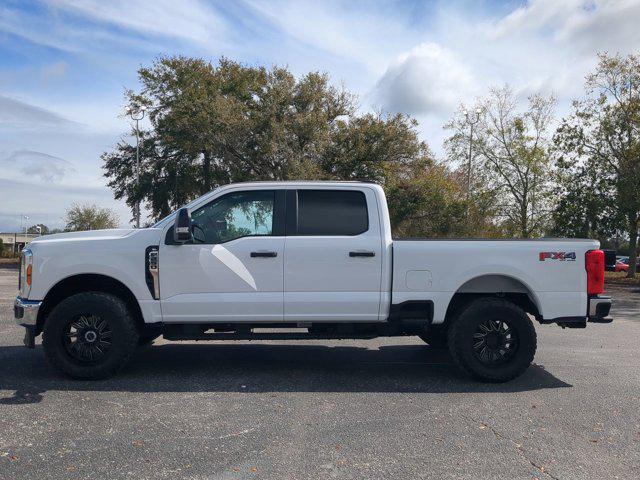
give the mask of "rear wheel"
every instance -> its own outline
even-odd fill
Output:
[[[133,318],[124,302],[114,295],[98,292],[88,292],[74,295],[60,302],[52,311],[45,322],[43,334],[43,346],[47,357],[52,364],[71,377],[81,379],[99,379],[114,374],[128,362],[138,343],[138,332]]]
[[[474,301],[457,316],[450,329],[448,341],[450,352],[457,365],[464,371],[478,379],[490,382],[506,382],[522,374],[529,366],[534,358],[537,342],[535,328],[526,313],[518,306],[508,301],[493,297],[485,297]]]

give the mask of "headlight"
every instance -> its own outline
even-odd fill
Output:
[[[28,298],[29,293],[31,288],[32,281],[33,259],[33,255],[30,249],[24,249],[22,252],[21,259],[19,281],[19,293],[20,297],[24,298]]]

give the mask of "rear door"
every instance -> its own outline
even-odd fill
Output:
[[[322,188],[311,186],[287,191],[287,235],[285,241],[284,268],[284,317],[286,321],[377,321],[379,313],[382,266],[380,222],[375,192],[368,188]]]

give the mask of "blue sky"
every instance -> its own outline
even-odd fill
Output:
[[[421,135],[439,155],[446,132],[441,128],[461,102],[471,102],[490,87],[509,83],[522,99],[533,92],[554,93],[558,99],[558,118],[568,111],[571,98],[581,95],[584,75],[594,66],[596,51],[629,53],[640,50],[640,0],[422,1],[289,1],[125,0],[56,0],[39,2],[0,0],[0,231],[19,229],[21,215],[29,215],[29,222],[61,227],[63,214],[72,202],[94,203],[116,209],[124,226],[131,217],[123,203],[114,201],[102,175],[100,154],[111,148],[129,129],[123,114],[123,89],[137,87],[136,69],[162,54],[185,54],[215,60],[223,55],[249,64],[285,65],[299,75],[311,70],[327,71],[335,82],[358,94],[361,111],[377,110],[408,113],[419,119]]]

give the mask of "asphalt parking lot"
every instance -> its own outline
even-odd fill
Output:
[[[31,351],[22,346],[23,330],[14,324],[11,304],[16,288],[16,270],[0,269],[0,479],[87,478],[180,478],[209,479],[274,478],[280,479],[547,478],[640,478],[640,293],[626,287],[609,288],[615,299],[613,325],[590,325],[584,330],[563,330],[555,326],[537,326],[539,346],[534,365],[520,378],[503,385],[475,383],[458,372],[446,352],[434,350],[413,338],[348,341],[204,343],[156,341],[152,347],[142,348],[128,368],[115,378],[94,382],[69,381],[46,363],[40,345]]]

